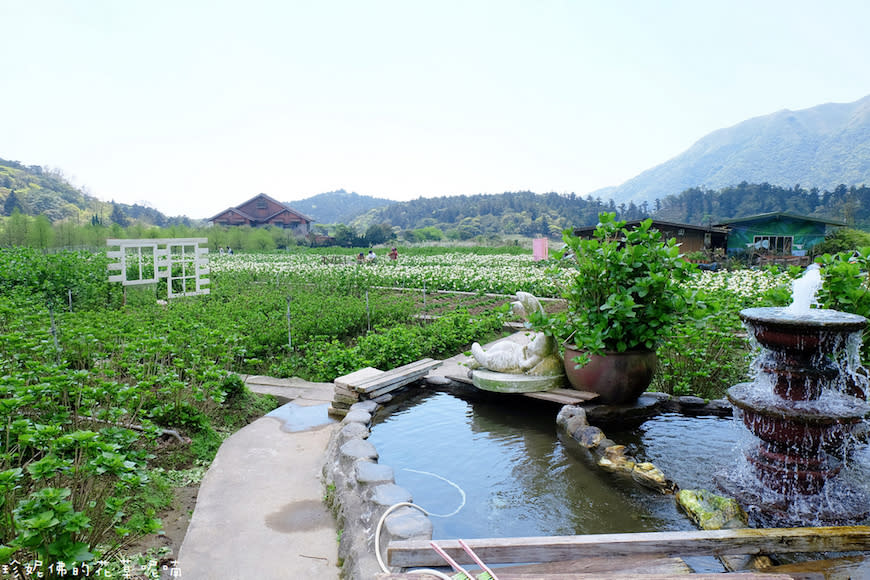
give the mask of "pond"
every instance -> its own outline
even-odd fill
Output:
[[[560,441],[555,422],[558,406],[552,404],[485,402],[472,402],[446,392],[430,392],[389,407],[375,417],[369,440],[379,452],[379,462],[394,468],[396,483],[412,492],[416,504],[429,511],[450,517],[433,517],[433,539],[588,534],[695,529],[676,507],[673,497],[642,488],[626,478],[601,471],[589,462],[586,452],[572,441]],[[683,488],[712,487],[714,472],[733,461],[735,441],[740,436],[731,419],[687,418],[677,415],[665,415],[649,421],[629,432],[606,431],[611,439],[626,446],[638,459],[652,461]]]

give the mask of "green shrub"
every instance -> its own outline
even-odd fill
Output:
[[[823,307],[856,314],[870,318],[870,247],[865,247],[853,252],[844,252],[834,255],[826,254],[817,259],[821,266],[823,285],[817,297]],[[862,339],[861,358],[870,361],[870,331],[865,329]]]

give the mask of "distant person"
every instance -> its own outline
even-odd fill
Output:
[[[224,249],[223,247],[219,247],[219,251],[220,255],[224,255],[225,251],[224,253]]]
[[[370,262],[375,262],[377,258],[376,254],[374,253],[373,249],[370,249],[367,255],[367,260]]]
[[[388,255],[389,259],[394,261],[398,259],[398,254],[397,250],[394,246],[390,251]]]
[[[233,255],[233,251],[231,247],[227,246],[227,254],[229,255]]]
[[[365,259],[363,252],[360,252],[357,256],[356,261],[359,263],[364,263]]]

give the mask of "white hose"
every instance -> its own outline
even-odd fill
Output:
[[[419,510],[426,515],[430,515],[426,510],[419,506],[410,502],[399,502],[389,507],[380,518],[376,528],[375,539],[375,549],[377,560],[382,572],[389,573],[390,571],[386,565],[380,552],[380,536],[381,530],[387,516],[400,507],[412,507]],[[453,580],[451,577],[439,571],[430,569],[419,569],[408,572],[411,574],[430,574],[435,576],[444,580]]]
[[[406,468],[402,470],[420,474],[429,475],[439,479],[454,487],[459,493],[461,497],[460,505],[452,512],[448,514],[432,514],[424,511],[428,515],[436,517],[451,517],[459,512],[463,508],[466,503],[466,494],[462,488],[455,483],[439,475],[434,473]]]
[[[389,507],[380,518],[377,525],[375,535],[375,550],[378,563],[381,569],[385,573],[391,572],[386,565],[380,552],[380,536],[383,525],[388,515],[400,507],[411,507],[417,509],[427,516],[442,517],[450,517],[458,513],[464,506],[466,502],[466,494],[457,484],[437,474],[429,472],[405,468],[404,470],[416,473],[433,476],[447,483],[457,489],[461,496],[461,501],[459,506],[452,512],[448,514],[433,514],[416,504],[409,502],[399,502]],[[430,569],[419,569],[408,572],[410,574],[430,574],[445,580],[453,580],[452,577],[445,574],[439,571]]]

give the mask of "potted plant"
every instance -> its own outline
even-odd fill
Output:
[[[635,400],[650,384],[657,362],[655,350],[661,338],[678,319],[689,311],[692,295],[685,284],[695,266],[681,259],[680,250],[674,239],[665,240],[649,218],[633,228],[627,228],[624,221],[617,221],[614,213],[602,213],[592,238],[583,240],[567,228],[563,233],[564,249],[556,253],[558,263],[555,272],[567,305],[566,311],[552,315],[537,314],[529,319],[533,328],[551,335],[564,345],[566,373],[574,388],[598,393],[600,402],[623,403]]]

